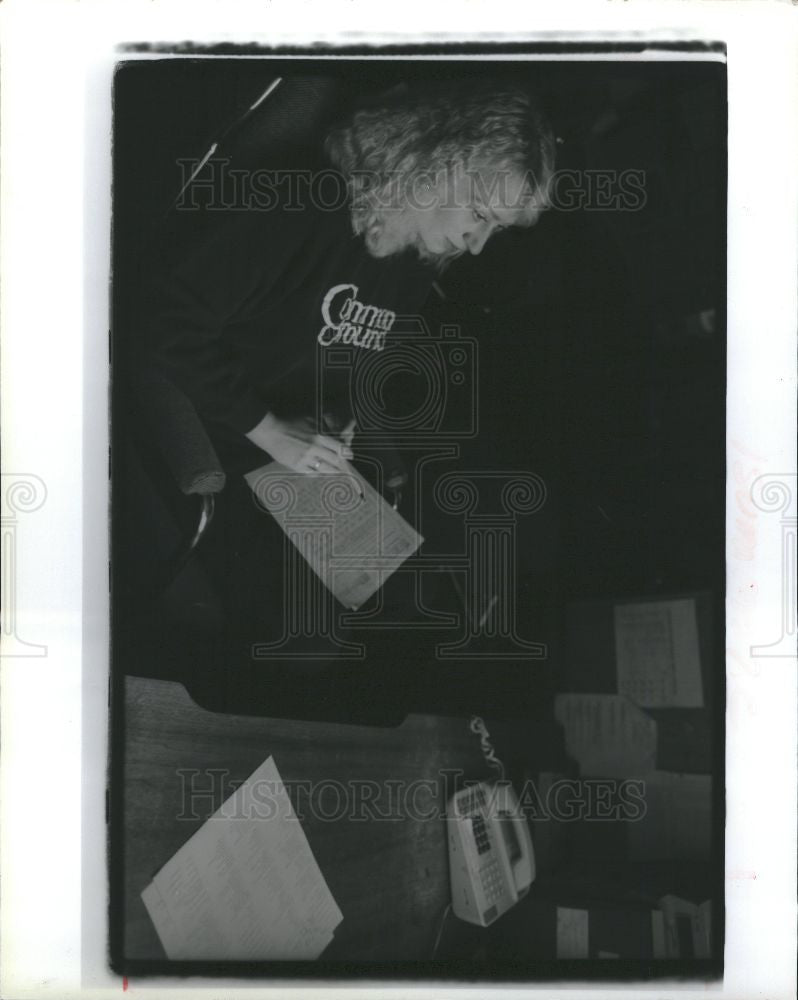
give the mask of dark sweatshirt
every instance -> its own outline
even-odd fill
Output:
[[[279,205],[269,210],[175,210],[150,266],[141,297],[142,321],[151,357],[191,399],[207,427],[225,465],[250,466],[264,455],[243,437],[270,411],[281,417],[319,417],[321,412],[334,412],[341,422],[352,414],[353,371],[359,366],[385,365],[397,333],[408,317],[418,313],[429,291],[434,272],[409,253],[376,260],[367,251],[361,237],[353,235],[347,205],[325,210],[307,203],[300,210]]]

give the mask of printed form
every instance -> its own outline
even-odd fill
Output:
[[[296,960],[316,959],[332,940],[334,928],[344,919],[316,862],[274,762],[270,756],[164,866],[141,895],[169,959]]]
[[[422,545],[423,539],[385,500],[363,477],[341,474],[307,475],[293,472],[277,463],[271,463],[244,476],[259,504],[273,516],[309,565],[325,585],[344,606],[356,610],[378,590],[389,576]]]

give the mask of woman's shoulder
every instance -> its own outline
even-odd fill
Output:
[[[163,250],[178,257],[201,248],[219,244],[235,254],[270,254],[276,248],[282,256],[311,242],[318,246],[337,245],[352,234],[349,194],[345,178],[319,155],[295,156],[268,161],[263,157],[251,157],[234,161],[223,156],[208,162],[181,194],[162,226],[159,241]]]

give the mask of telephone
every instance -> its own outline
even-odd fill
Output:
[[[506,783],[492,784],[482,782],[465,788],[453,795],[447,809],[447,824],[453,913],[464,920],[487,927],[526,895],[535,877],[535,861],[528,825],[510,785]]]

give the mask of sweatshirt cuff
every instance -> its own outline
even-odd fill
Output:
[[[246,393],[231,409],[227,419],[225,422],[234,429],[244,435],[254,429],[269,411],[268,407],[255,393]]]

